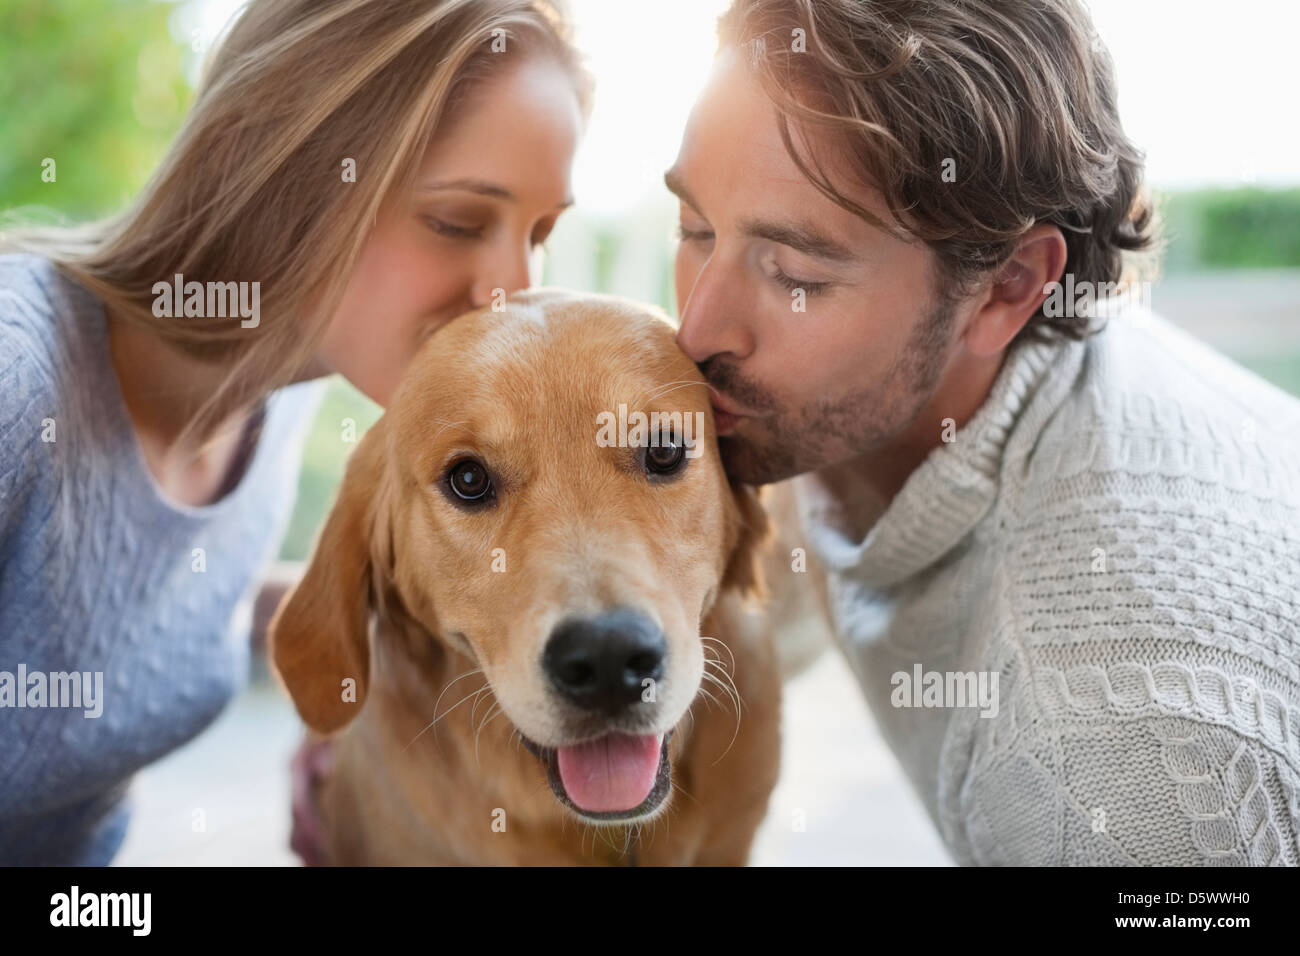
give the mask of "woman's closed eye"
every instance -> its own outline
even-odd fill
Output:
[[[487,227],[480,225],[464,225],[434,216],[427,215],[422,217],[427,225],[437,234],[446,238],[472,240],[482,238]]]
[[[530,240],[534,248],[545,248],[546,241],[550,236],[555,226],[558,219],[558,214],[538,222],[531,235]]]

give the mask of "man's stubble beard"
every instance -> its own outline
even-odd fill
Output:
[[[781,413],[750,421],[750,427],[761,427],[761,434],[746,438],[735,433],[718,438],[719,451],[726,471],[731,480],[756,485],[777,482],[877,450],[909,427],[933,397],[946,364],[948,338],[957,310],[957,303],[944,295],[920,324],[881,384],[869,385],[836,401],[818,400],[792,413]],[[733,366],[713,365],[711,359],[700,367],[709,384],[746,407],[760,412],[781,407],[769,393],[738,377]]]

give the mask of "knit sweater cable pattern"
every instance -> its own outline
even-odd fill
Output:
[[[1119,317],[1086,342],[1024,343],[1009,352],[988,400],[950,442],[933,451],[862,539],[843,531],[821,486],[795,480],[805,532],[826,566],[835,629],[880,727],[959,864],[1300,865],[1300,403],[1147,312]],[[911,708],[891,704],[891,676],[920,664],[926,671],[996,673],[999,705],[993,717],[971,707]]]

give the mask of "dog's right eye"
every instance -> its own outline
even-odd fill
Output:
[[[468,503],[478,504],[486,501],[494,496],[494,489],[486,468],[482,463],[474,459],[465,459],[453,465],[449,470],[447,476],[447,483],[456,497]]]

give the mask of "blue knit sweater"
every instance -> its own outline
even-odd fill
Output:
[[[120,847],[130,817],[128,788],[134,772],[193,738],[215,718],[246,678],[248,658],[247,614],[235,614],[280,540],[293,502],[303,434],[321,393],[317,383],[294,386],[270,396],[260,437],[236,488],[210,507],[185,507],[166,500],[146,468],[109,355],[105,316],[100,300],[37,256],[0,256],[0,864],[106,865]]]

